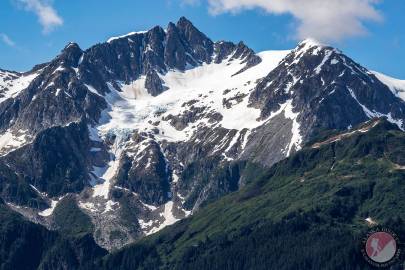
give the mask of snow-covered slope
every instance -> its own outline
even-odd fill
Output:
[[[243,68],[244,64],[242,60],[229,61],[228,59],[218,64],[214,63],[209,64],[205,63],[201,66],[184,71],[171,70],[165,74],[160,76],[167,90],[158,96],[154,97],[149,94],[144,85],[144,77],[127,84],[119,83],[121,89],[116,89],[110,84],[110,93],[105,96],[109,106],[101,120],[103,124],[98,127],[101,135],[107,134],[112,129],[137,129],[141,131],[149,131],[157,128],[161,131],[156,136],[162,140],[177,141],[183,141],[189,139],[200,123],[208,124],[204,117],[181,131],[177,130],[165,121],[161,121],[165,116],[181,114],[188,109],[183,105],[190,101],[196,101],[194,106],[205,107],[207,111],[222,113],[223,119],[218,124],[224,128],[241,130],[245,128],[252,129],[264,122],[257,120],[261,112],[257,109],[247,107],[247,99],[229,109],[223,106],[223,99],[235,94],[246,95],[253,89],[259,78],[263,77],[270,71],[287,55],[290,51],[267,51],[257,54],[263,59],[261,63],[237,75],[233,75]],[[225,94],[225,90],[233,90]],[[158,125],[152,124],[159,121]]]
[[[17,96],[23,89],[27,88],[32,81],[39,75],[39,72],[24,74],[2,70],[0,68],[0,103],[1,103],[10,98]],[[9,129],[2,133],[0,131],[0,156],[9,153],[9,152],[18,148],[27,143],[27,137],[26,130],[13,130]]]
[[[38,73],[34,73],[25,75],[19,73],[0,70],[0,102],[1,102],[7,99],[7,98],[14,97],[22,90],[26,88],[31,82],[33,80],[38,76]]]
[[[405,100],[405,80],[400,80],[375,71],[373,71],[373,74],[383,83],[388,86],[393,93],[402,99]]]

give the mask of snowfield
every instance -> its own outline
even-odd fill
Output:
[[[260,110],[247,107],[248,97],[244,98],[243,102],[233,106],[229,110],[222,105],[222,99],[237,94],[249,94],[256,84],[258,79],[267,75],[290,51],[285,51],[266,51],[258,54],[262,59],[261,63],[237,75],[233,76],[246,65],[240,60],[229,61],[225,60],[219,64],[205,64],[183,72],[172,70],[160,76],[168,90],[155,97],[151,96],[144,87],[145,80],[144,76],[130,84],[119,83],[121,87],[119,92],[110,84],[111,92],[105,97],[110,106],[105,112],[101,120],[101,124],[98,128],[101,136],[114,129],[136,129],[146,131],[157,127],[147,122],[161,120],[162,116],[182,114],[186,109],[182,106],[185,102],[196,100],[195,106],[206,107],[213,111],[223,114],[223,120],[219,123],[223,128],[241,130],[245,128],[253,129],[264,123],[256,120],[260,114]],[[181,131],[177,130],[165,121],[161,121],[157,128],[161,131],[158,137],[171,141],[183,141],[188,139],[200,122],[206,124],[204,119],[190,126]],[[232,90],[227,95],[223,95],[225,90]]]

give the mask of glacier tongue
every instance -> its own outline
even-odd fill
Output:
[[[110,151],[110,160],[105,171],[102,172],[102,175],[95,175],[103,180],[103,183],[93,186],[93,197],[102,197],[107,200],[112,185],[112,181],[116,174],[119,166],[120,160],[121,155],[124,148],[124,144],[128,139],[128,134],[129,134],[127,130],[118,129],[113,131],[116,137]]]

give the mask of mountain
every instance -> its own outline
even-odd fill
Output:
[[[106,257],[102,264],[105,269],[374,269],[362,258],[361,247],[362,239],[372,225],[370,220],[383,226],[387,226],[398,233],[400,239],[405,238],[404,221],[405,205],[401,199],[405,191],[405,134],[394,125],[382,119],[374,119],[351,130],[340,133],[335,132],[304,146],[302,150],[264,171],[251,173],[256,177],[251,182],[239,191],[224,197],[202,209],[194,215],[136,243]],[[396,265],[389,269],[401,269],[401,258]]]
[[[1,251],[13,249],[13,253],[1,252],[3,265],[13,265],[15,269],[32,269],[39,265],[39,269],[234,269],[372,269],[362,257],[361,246],[363,236],[374,226],[388,226],[397,233],[400,239],[405,237],[404,222],[405,205],[402,199],[405,188],[403,181],[405,174],[405,133],[384,118],[375,118],[347,131],[331,131],[304,145],[302,150],[266,169],[259,169],[253,164],[247,164],[251,182],[236,192],[227,195],[201,209],[193,215],[137,242],[107,254],[105,250],[96,247],[89,236],[84,213],[78,215],[73,210],[76,206],[74,197],[66,197],[60,204],[64,204],[63,211],[68,212],[69,219],[64,219],[65,226],[59,230],[63,236],[27,221],[7,207],[4,203],[0,203],[0,215],[5,221],[0,229],[0,236],[5,239],[19,235],[21,241],[3,240]],[[29,254],[24,268],[12,259],[20,257],[22,252]],[[23,229],[21,234],[12,233],[16,225]],[[68,227],[69,222],[80,226],[73,231]],[[399,264],[390,269],[401,269]],[[9,243],[13,243],[13,248],[8,248]],[[56,210],[56,215],[63,214]]]
[[[113,38],[84,50],[74,43],[69,43],[56,58],[24,74],[5,71],[0,72],[0,135],[0,196],[12,210],[17,211],[31,221],[41,224],[49,230],[63,231],[75,235],[78,231],[92,234],[97,244],[111,251],[156,232],[167,226],[198,212],[207,205],[230,193],[238,191],[253,181],[252,172],[266,170],[278,162],[296,153],[307,143],[334,130],[347,133],[354,127],[376,117],[384,117],[404,130],[405,103],[401,98],[400,91],[377,73],[369,71],[336,49],[310,40],[303,41],[293,50],[256,53],[242,42],[212,41],[183,16],[176,24],[170,22],[166,29],[158,26],[148,31],[131,33]],[[79,229],[76,222],[64,223],[72,217],[79,222]]]

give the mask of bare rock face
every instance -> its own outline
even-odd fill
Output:
[[[204,62],[207,63],[211,63],[214,47],[214,43],[194,26],[191,22],[184,17],[181,17],[176,26],[179,31],[181,39],[185,41],[186,45],[188,48],[188,52],[194,60],[199,62],[195,64],[200,64]]]
[[[83,122],[79,123],[73,123],[65,127],[55,127],[47,129],[39,133],[32,143],[25,146],[9,154],[5,159],[12,169],[27,177],[28,183],[34,186],[51,197],[58,197],[68,193],[74,193],[82,191],[87,186],[89,186],[88,175],[88,169],[86,165],[90,162],[88,153],[90,152],[91,144],[89,137],[87,126]]]
[[[6,162],[2,159],[0,162],[0,196],[7,202],[15,205],[29,207],[35,209],[40,209],[42,210],[48,208],[47,201],[43,197],[34,190],[32,188],[27,180],[21,174],[17,174],[12,168],[8,167]]]
[[[167,164],[164,156],[160,147],[155,141],[147,145],[140,156],[132,158],[126,155],[122,158],[116,184],[121,187],[125,188],[138,194],[143,202],[152,205],[160,205],[166,202],[170,199],[170,185],[171,175],[169,169],[169,164]]]
[[[145,86],[146,90],[147,88],[149,92],[152,96],[156,96],[162,93],[165,89],[164,85],[163,87],[163,82],[155,70],[150,70],[146,75]]]

